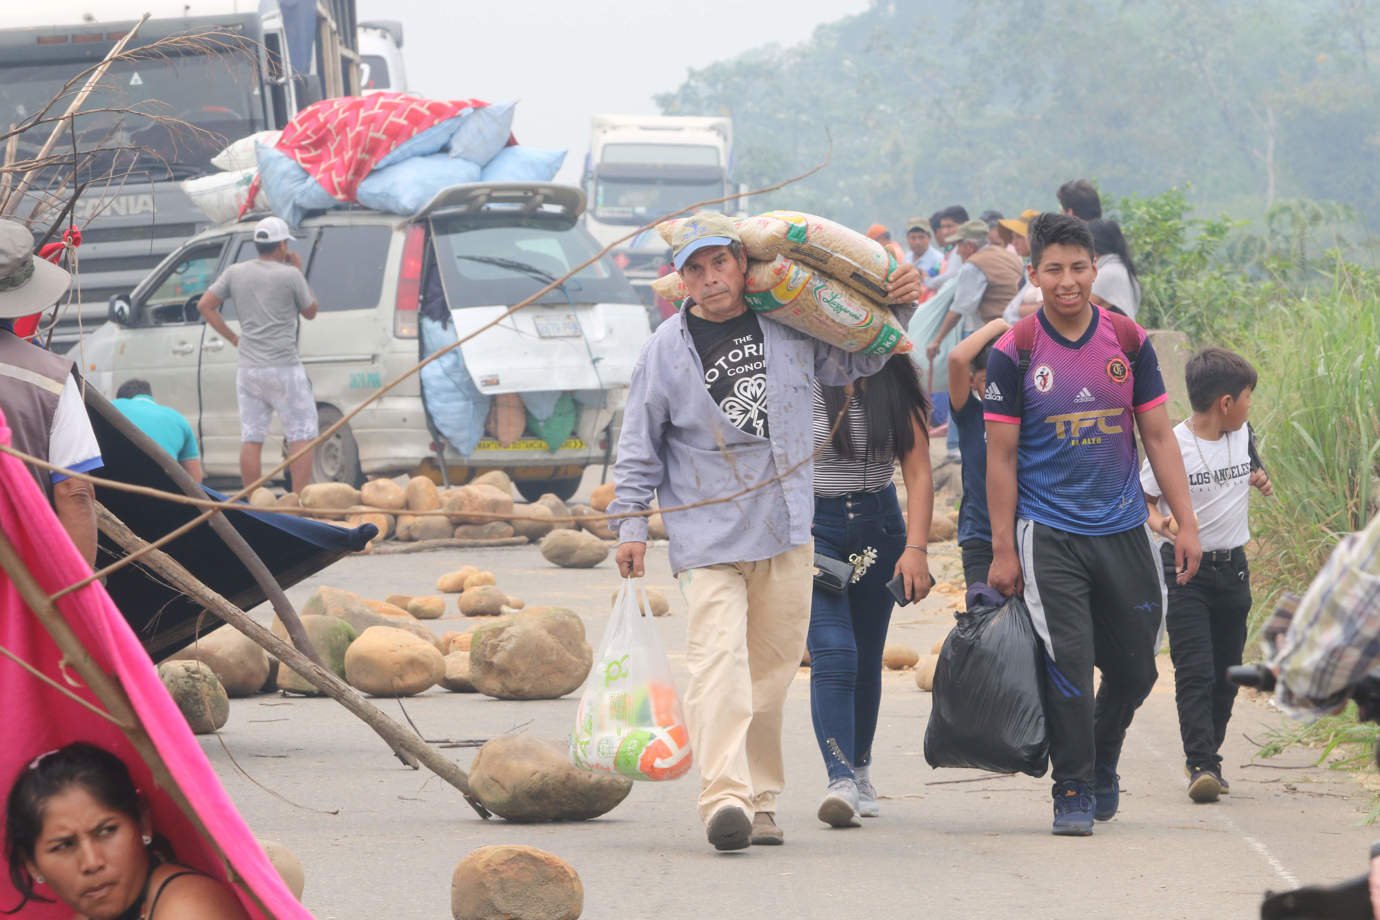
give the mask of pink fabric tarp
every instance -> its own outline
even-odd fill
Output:
[[[232,865],[241,885],[250,888],[268,911],[261,910],[241,887],[236,891],[252,918],[310,918],[281,880],[231,802],[193,734],[163,686],[150,659],[99,583],[94,583],[57,601],[59,610],[97,664],[120,682],[165,764]],[[35,756],[77,740],[98,744],[122,757],[152,810],[156,829],[171,842],[178,860],[225,881],[228,874],[218,852],[180,811],[166,791],[156,786],[150,770],[114,723],[91,712],[28,673],[8,657],[0,656],[0,798],[7,797],[14,780]],[[0,453],[0,527],[44,590],[51,594],[91,574],[26,467],[10,455]],[[21,597],[15,585],[0,570],[0,645],[82,698],[103,709],[70,668],[61,664],[62,653]],[[22,916],[68,920],[72,912],[63,905],[29,904]],[[0,872],[0,909],[12,909],[20,900],[5,872]],[[10,433],[0,413],[0,443],[10,445]]]

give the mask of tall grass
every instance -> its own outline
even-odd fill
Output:
[[[1252,502],[1252,528],[1258,546],[1252,566],[1258,614],[1271,608],[1280,590],[1304,590],[1342,534],[1363,528],[1380,505],[1380,285],[1374,275],[1338,261],[1331,289],[1277,301],[1255,318],[1231,329],[1230,345],[1254,362],[1261,378],[1254,395],[1253,426],[1258,433],[1262,457],[1274,483],[1275,497]]]

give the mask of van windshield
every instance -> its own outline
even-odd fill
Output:
[[[444,217],[433,220],[433,239],[450,309],[516,304],[596,254],[600,248],[586,231],[578,227],[562,229],[545,226],[477,226],[459,219],[447,221]],[[543,296],[538,302],[549,304],[582,303],[642,303],[624,276],[606,255]]]

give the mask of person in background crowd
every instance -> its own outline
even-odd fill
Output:
[[[1245,546],[1250,540],[1248,517],[1249,489],[1254,486],[1267,496],[1273,492],[1268,476],[1252,455],[1248,417],[1257,380],[1256,370],[1242,357],[1222,348],[1207,348],[1190,358],[1185,373],[1192,416],[1173,428],[1188,477],[1190,497],[1199,524],[1203,554],[1198,574],[1186,584],[1169,583],[1166,616],[1181,737],[1186,759],[1189,798],[1200,803],[1215,801],[1231,788],[1222,773],[1220,752],[1238,688],[1227,677],[1227,668],[1241,664],[1252,600]],[[1174,566],[1172,542],[1178,526],[1161,499],[1154,473],[1147,461],[1141,468],[1141,484],[1149,509],[1149,527],[1163,538],[1161,553],[1168,573]]]
[[[11,321],[49,309],[68,291],[71,279],[67,271],[33,254],[34,238],[29,229],[17,221],[0,218],[0,406],[15,449],[43,461],[73,472],[88,473],[103,466],[99,447],[79,389],[72,359],[54,354],[15,335]],[[94,491],[91,484],[68,475],[30,467],[40,485],[44,487],[65,530],[90,565],[96,561],[97,529]]]
[[[988,243],[992,245],[1004,246],[1008,245],[1010,241],[1008,237],[1004,237],[1001,232],[1000,222],[1003,218],[1002,213],[994,209],[990,209],[981,213],[980,218],[988,227]]]
[[[735,221],[719,213],[702,212],[676,225],[672,246],[674,262],[689,295],[680,312],[663,322],[644,346],[632,374],[617,455],[612,515],[647,511],[658,498],[662,507],[691,506],[665,516],[670,564],[689,606],[686,713],[701,781],[698,808],[710,845],[722,851],[784,842],[773,815],[783,784],[782,725],[785,697],[804,654],[812,576],[813,454],[810,390],[813,381],[841,386],[882,369],[886,356],[845,352],[773,321],[760,321],[744,301],[747,262]],[[620,520],[617,565],[624,578],[645,574],[647,518],[641,515]],[[902,328],[909,322],[920,287],[916,269],[906,262],[892,274],[888,292]],[[762,486],[730,503],[703,504],[756,485]]]
[[[957,231],[958,242],[957,251],[964,263],[958,274],[953,302],[937,333],[926,349],[927,357],[933,362],[941,348],[942,341],[957,324],[963,322],[962,335],[968,336],[982,323],[1000,317],[1021,286],[1022,264],[1020,258],[1003,247],[990,245],[988,228],[981,220],[965,222]]]
[[[1134,320],[1137,316],[1141,300],[1141,288],[1127,242],[1117,221],[1108,219],[1095,219],[1087,223],[1093,238],[1097,256],[1097,275],[1092,288],[1093,300],[1100,305],[1123,313]]]
[[[1013,324],[1022,317],[1036,311],[1042,302],[1040,290],[1037,286],[1028,283],[1023,274],[1022,286],[1003,312],[1003,318],[1009,324]],[[1028,209],[1023,211],[1019,219],[1003,219],[1000,224],[1012,233],[1012,249],[1023,260],[1023,272],[1028,272],[1030,252],[1028,234],[1029,222],[1039,215],[1038,211]]]
[[[828,775],[828,786],[816,816],[831,827],[859,826],[858,817],[878,817],[881,808],[871,779],[872,747],[880,705],[883,649],[895,600],[886,583],[900,575],[906,599],[913,603],[929,594],[928,535],[934,505],[927,432],[928,401],[911,358],[896,354],[879,373],[855,382],[851,395],[845,387],[814,385],[815,503],[814,526],[815,554],[853,564],[853,577],[842,594],[815,585],[808,633],[812,722]],[[903,519],[892,477],[898,460],[907,492],[907,514]]]
[[[1065,183],[1057,190],[1057,197],[1063,213],[1077,218],[1085,222],[1101,218],[1102,210],[1099,194],[1091,182],[1085,179],[1075,179]]]
[[[939,275],[925,280],[925,285],[934,291],[940,290],[947,281],[956,276],[962,265],[963,260],[956,250],[958,241],[955,235],[960,225],[969,221],[968,212],[962,206],[954,205],[940,211],[938,223],[934,225],[938,242],[944,253],[945,259]]]
[[[994,556],[987,583],[1007,597],[1022,591],[1043,648],[1049,688],[1045,703],[1053,781],[1054,835],[1087,836],[1095,820],[1111,820],[1119,807],[1118,762],[1128,726],[1157,679],[1155,660],[1166,604],[1164,574],[1146,522],[1148,515],[1140,485],[1134,423],[1164,498],[1180,525],[1173,556],[1177,583],[1188,584],[1200,566],[1199,538],[1178,443],[1167,416],[1166,395],[1153,345],[1134,322],[1093,305],[1089,299],[1096,270],[1092,239],[1084,223],[1066,215],[1042,214],[1030,224],[1031,281],[1043,290],[1045,306],[1003,335],[989,356],[984,404],[988,441],[988,504]],[[1094,703],[1094,668],[1102,672]]]
[[[113,404],[145,434],[178,462],[198,484],[203,481],[203,471],[196,439],[189,422],[176,410],[158,403],[153,398],[150,384],[144,380],[132,378],[119,387]]]
[[[881,244],[898,263],[904,263],[908,261],[902,248],[897,242],[893,240],[888,229],[883,224],[873,224],[868,229],[866,235],[871,239]]]
[[[978,583],[985,584],[993,557],[990,521],[987,508],[986,479],[986,432],[983,417],[983,393],[986,387],[986,366],[993,344],[1010,327],[1003,319],[994,319],[956,345],[948,354],[948,391],[951,423],[959,429],[962,460],[961,476],[963,490],[957,531],[966,588]]]
[[[204,920],[247,920],[248,916],[229,887],[199,871],[177,864],[166,842],[158,834],[126,766],[116,755],[89,743],[77,742],[35,757],[14,781],[8,796],[5,825],[5,845],[9,875],[22,900],[14,912],[28,905],[61,902],[67,909],[92,920],[172,920],[194,917]]]
[[[289,249],[290,228],[280,217],[267,217],[256,223],[253,239],[259,258],[229,266],[200,299],[198,309],[207,324],[238,349],[237,393],[241,425],[240,473],[246,487],[261,478],[262,449],[272,415],[277,412],[282,424],[289,457],[308,447],[318,433],[318,417],[312,387],[297,351],[299,317],[311,321],[319,308],[302,272],[301,259]],[[291,491],[298,493],[311,481],[313,458],[309,449],[290,466]],[[223,302],[234,299],[242,334],[236,335],[219,312]]]
[[[937,276],[941,269],[944,255],[933,245],[931,226],[927,219],[922,217],[913,217],[907,221],[907,244],[911,252],[910,261],[916,268],[922,280]],[[921,304],[935,293],[927,286],[922,286]]]

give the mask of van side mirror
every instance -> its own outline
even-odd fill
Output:
[[[133,313],[132,306],[128,295],[122,294],[115,294],[110,297],[108,303],[108,320],[118,325],[123,326],[130,324]]]

